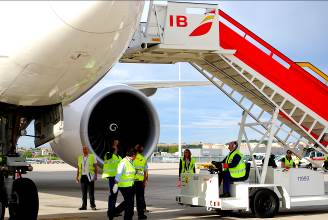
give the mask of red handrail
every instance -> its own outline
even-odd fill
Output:
[[[221,10],[219,10],[219,15],[223,17],[226,20],[242,31],[247,35],[251,37],[259,43],[266,48],[272,53],[278,56],[279,57],[291,66],[295,66],[295,63],[289,58],[276,49],[268,43],[259,37],[244,26],[235,20],[223,11]]]
[[[299,71],[304,72],[308,74],[314,78],[318,80],[318,79],[309,72],[304,69],[300,66],[298,65],[292,60],[265,41],[259,37],[254,33],[241,24],[223,11],[219,9],[219,15],[222,17],[237,28],[245,33],[244,39],[247,35],[251,37],[260,44],[271,52],[270,57],[272,58],[273,54],[277,56],[285,62],[291,66],[288,69],[292,68]],[[328,86],[325,83],[319,80],[324,86]]]

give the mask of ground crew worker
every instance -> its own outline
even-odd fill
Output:
[[[295,163],[292,158],[292,152],[289,150],[286,151],[286,156],[281,159],[281,167],[287,169],[291,168],[295,168]]]
[[[273,154],[271,154],[269,158],[268,165],[269,166],[271,166],[273,168],[277,168],[277,166],[275,160],[275,155]],[[265,156],[262,160],[262,166],[264,164],[265,158]]]
[[[147,219],[147,217],[145,214],[146,209],[145,196],[144,198],[145,189],[148,179],[148,170],[147,161],[142,154],[144,150],[144,148],[141,144],[137,144],[135,147],[136,153],[137,151],[136,158],[133,162],[134,168],[135,166],[136,172],[134,186],[134,190],[136,197],[137,210],[138,214],[138,219]],[[115,211],[116,213],[120,213],[124,210],[125,204],[125,202],[123,202],[117,206]]]
[[[133,162],[134,166],[136,170],[135,180],[134,187],[136,195],[136,202],[138,214],[138,219],[147,219],[147,216],[144,214],[146,209],[145,196],[144,197],[145,192],[145,188],[147,184],[148,178],[148,173],[147,160],[142,154],[144,150],[144,147],[140,144],[136,144],[135,148],[137,152],[136,158]]]
[[[94,154],[89,154],[89,150],[87,146],[83,146],[83,155],[78,156],[78,166],[76,178],[76,182],[80,182],[81,184],[82,196],[82,206],[78,209],[81,210],[86,210],[87,208],[87,191],[89,191],[89,195],[90,205],[92,210],[96,210],[95,200],[94,193],[94,183],[97,179],[97,162],[95,157]]]
[[[118,140],[113,140],[112,143],[110,151],[105,154],[104,159],[103,171],[102,178],[104,179],[108,179],[109,183],[109,189],[108,208],[107,215],[109,219],[111,219],[115,216],[116,216],[115,212],[115,208],[117,197],[118,192],[114,193],[113,188],[115,184],[115,177],[117,173],[117,168],[119,163],[122,159],[118,154],[119,146],[118,148],[119,142]]]
[[[230,197],[230,184],[235,180],[242,178],[246,175],[246,164],[245,164],[243,156],[237,148],[238,148],[238,143],[235,141],[231,141],[233,142],[228,143],[228,149],[231,151],[221,163],[224,165],[222,165],[223,171],[219,173],[221,181],[219,182],[223,181],[223,194],[219,196],[221,197]]]
[[[324,168],[324,170],[325,168],[327,172],[328,168],[328,155],[325,155],[324,158],[324,166],[323,164]]]
[[[179,181],[181,182],[187,183],[188,181],[189,174],[194,174],[195,172],[195,157],[194,159],[191,155],[191,151],[189,149],[185,149],[183,156],[183,157],[180,158],[179,169]]]
[[[300,161],[299,157],[295,155],[296,156],[292,157],[295,164],[295,167],[298,168],[299,168],[300,162]]]
[[[127,153],[125,158],[121,160],[119,164],[118,163],[117,173],[115,177],[115,184],[113,188],[113,192],[116,193],[118,188],[122,194],[124,199],[124,210],[125,208],[124,215],[124,220],[132,220],[134,212],[134,186],[133,188],[135,177],[135,173],[136,171],[133,165],[133,161],[135,160],[137,152],[134,148],[131,148]]]

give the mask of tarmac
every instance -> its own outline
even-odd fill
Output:
[[[97,211],[93,211],[89,208],[85,211],[79,211],[78,209],[81,205],[81,196],[80,185],[75,182],[76,169],[66,164],[36,164],[33,171],[25,176],[35,181],[39,191],[39,198],[40,204],[38,220],[106,220],[107,203],[108,195],[108,187],[106,182],[100,179],[96,182],[95,193]],[[147,209],[151,212],[147,213],[149,219],[219,219],[229,220],[241,218],[246,219],[255,219],[248,214],[236,212],[231,213],[227,216],[220,215],[215,212],[209,212],[203,207],[190,207],[178,205],[175,201],[175,197],[180,190],[176,186],[178,171],[178,164],[165,163],[149,164],[149,171],[150,175],[148,185],[146,189],[146,197]],[[290,212],[281,212],[275,217],[281,219],[328,219],[328,206],[315,207],[310,210],[305,210],[304,208]],[[123,201],[119,193],[118,202]],[[119,220],[124,218],[121,216],[115,219]],[[133,219],[137,219],[136,211]],[[6,215],[8,220],[8,211],[6,211]]]

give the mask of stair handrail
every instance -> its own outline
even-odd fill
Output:
[[[319,74],[322,78],[326,80],[326,82],[323,82],[319,80],[315,77],[309,72],[304,69],[289,58],[281,52],[265,41],[258,36],[247,28],[234,19],[222,10],[219,10],[219,15],[223,18],[228,22],[233,25],[245,34],[243,37],[245,38],[249,36],[262,46],[268,50],[270,51],[269,57],[273,58],[274,60],[273,55],[275,55],[285,62],[290,66],[288,67],[284,66],[288,69],[292,68],[306,73],[308,74],[320,82],[324,85],[327,86],[328,75],[323,74],[327,77],[326,78],[322,76]]]
[[[282,53],[276,49],[271,45],[262,39],[254,33],[244,26],[227,14],[224,11],[220,10],[219,11],[219,15],[232,24],[239,29],[245,33],[244,39],[247,35],[249,36],[259,43],[271,52],[270,55],[271,58],[274,55],[278,56],[280,58],[291,66],[295,66],[295,64],[292,60]]]

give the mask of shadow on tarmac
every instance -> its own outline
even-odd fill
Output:
[[[152,212],[148,214],[148,219],[159,219],[163,220],[176,219],[182,220],[187,219],[214,219],[233,220],[242,218],[243,219],[255,219],[249,214],[242,213],[236,212],[230,213],[229,216],[216,214],[215,212],[207,212],[203,210],[190,210],[192,208],[187,208],[187,209],[166,212]],[[102,220],[106,219],[106,211],[99,211],[95,212],[88,211],[81,213],[63,214],[49,215],[45,215],[39,216],[38,220],[76,220],[80,219],[97,220]],[[320,214],[324,214],[328,211],[322,210],[318,210],[316,211],[305,211],[289,212],[281,213],[275,217],[280,219],[291,218],[300,219],[300,217],[306,219],[310,216],[316,218],[320,218]],[[123,215],[114,219],[123,220]],[[137,215],[135,211],[134,219],[137,219]]]

